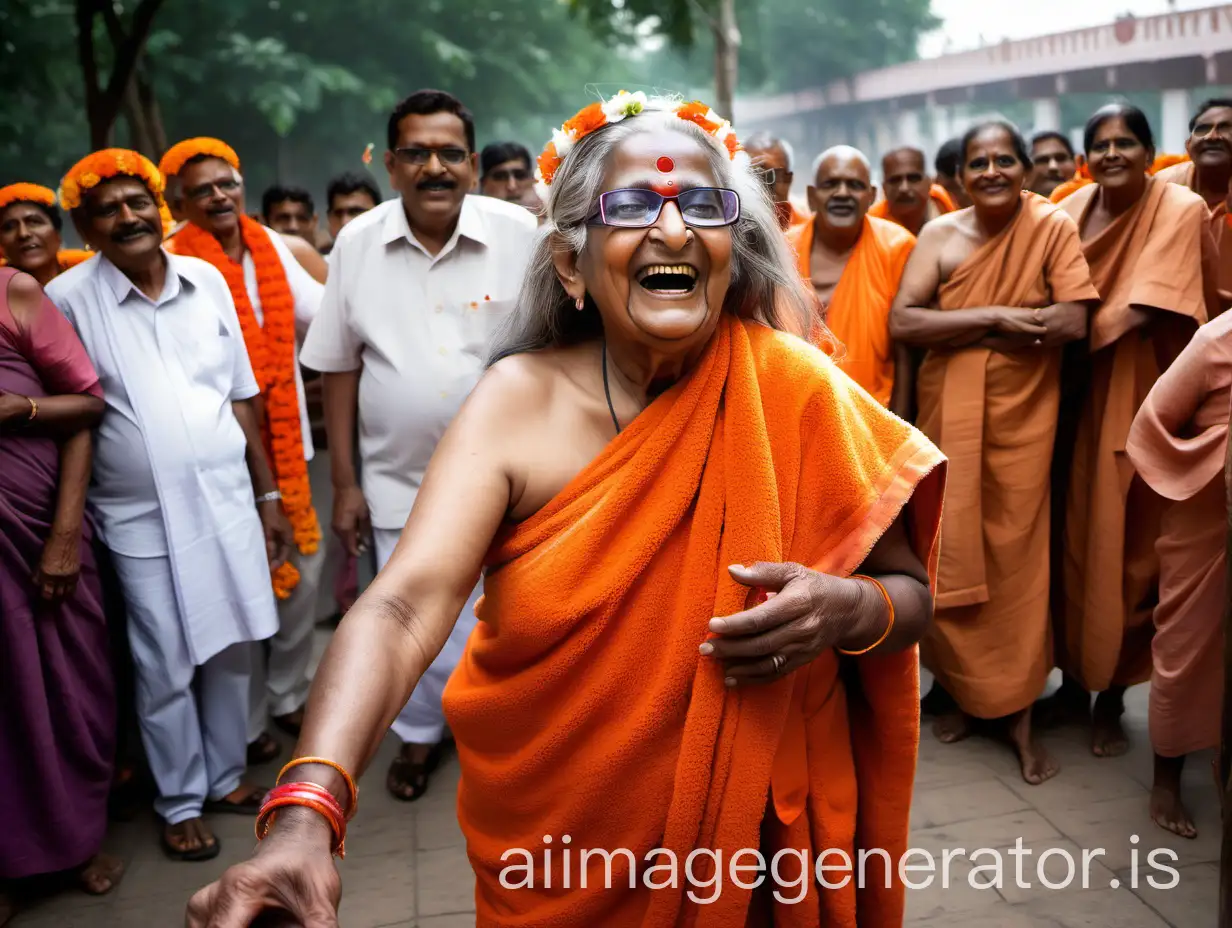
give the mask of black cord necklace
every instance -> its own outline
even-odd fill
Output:
[[[606,338],[601,341],[603,380],[605,394],[608,406],[617,435],[619,435],[622,429],[615,411],[610,391],[607,366],[606,361]]]

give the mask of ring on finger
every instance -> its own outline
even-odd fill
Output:
[[[780,673],[787,660],[785,656],[781,654],[775,654],[772,658],[775,674]]]

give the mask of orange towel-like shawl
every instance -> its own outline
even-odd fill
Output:
[[[918,377],[919,427],[940,446],[951,462],[935,622],[922,647],[924,661],[968,715],[996,719],[1027,707],[1039,696],[1053,663],[1049,638],[1049,477],[1060,391],[1060,350],[1029,349],[1008,355],[973,346],[955,351],[931,351],[925,358]],[[1073,220],[1038,194],[1024,193],[1019,213],[1005,229],[970,255],[940,288],[937,300],[941,311],[989,306],[1038,307],[1097,299]]]
[[[1090,382],[1078,426],[1065,516],[1064,595],[1058,620],[1059,663],[1092,691],[1146,681],[1150,673],[1151,616],[1158,592],[1159,566],[1155,545],[1159,535],[1163,501],[1136,476],[1124,449],[1133,418],[1154,383],[1207,318],[1207,285],[1203,246],[1208,211],[1201,198],[1181,186],[1152,177],[1140,202],[1082,245],[1102,302],[1090,325]],[[1091,184],[1066,199],[1061,206],[1081,225],[1100,187]],[[1152,307],[1153,319],[1144,326],[1131,329],[1130,307]]]
[[[866,216],[863,230],[835,289],[826,314],[826,325],[845,350],[839,362],[842,369],[884,406],[888,406],[892,395],[895,367],[889,328],[889,312],[916,239],[900,225]],[[811,255],[816,220],[811,215],[805,223],[789,231],[788,236],[796,252],[799,270],[807,282],[811,281]]]
[[[743,928],[750,896],[726,876],[733,851],[758,847],[772,782],[774,807],[766,827],[775,846],[805,849],[883,847],[893,856],[905,849],[918,732],[917,651],[842,660],[832,651],[776,685],[727,691],[718,664],[697,654],[710,618],[744,609],[753,596],[727,575],[727,564],[793,560],[838,575],[851,574],[910,499],[912,543],[934,571],[945,460],[924,436],[884,411],[816,349],[800,339],[727,316],[692,374],[657,399],[548,505],[498,539],[490,553],[479,624],[444,695],[463,770],[457,808],[477,878],[478,925],[606,928],[691,925]],[[580,889],[580,849],[629,850],[636,859],[634,876],[665,859],[645,856],[656,847],[671,848],[682,865],[695,847],[723,851],[723,892],[714,903],[699,907],[678,889],[628,889],[630,863],[617,855],[612,890],[603,890],[603,859],[589,859],[587,889]],[[877,876],[871,889],[816,892],[798,906],[778,906],[775,925],[894,928],[902,924],[904,890]],[[536,888],[502,888],[503,852],[526,848],[536,861]],[[544,836],[552,836],[554,880],[543,888]],[[562,835],[573,851],[571,889],[563,888]]]
[[[949,193],[940,185],[932,184],[929,191],[930,205],[926,221],[933,219],[940,215],[956,211],[958,208]],[[888,200],[883,198],[874,204],[869,211],[868,215],[872,217],[898,223],[890,212]]]
[[[1225,556],[1227,524],[1223,476],[1232,385],[1232,314],[1224,314],[1202,327],[1174,363],[1156,382],[1135,418],[1126,445],[1127,454],[1148,486],[1170,501],[1165,509],[1157,549],[1160,559],[1160,597],[1154,612],[1153,666],[1149,716],[1151,739],[1156,753],[1173,758],[1218,745],[1224,670],[1223,616],[1226,600]]]

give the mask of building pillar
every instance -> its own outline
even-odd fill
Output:
[[[1160,153],[1175,154],[1183,153],[1189,134],[1190,108],[1189,91],[1185,89],[1172,89],[1162,91],[1162,113],[1160,137],[1157,142]]]
[[[898,114],[897,127],[897,138],[891,147],[908,147],[923,148],[923,141],[920,123],[919,112],[915,110],[907,110]]]
[[[1033,132],[1052,131],[1061,131],[1059,99],[1055,98],[1045,98],[1033,100]]]

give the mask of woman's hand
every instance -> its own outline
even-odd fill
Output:
[[[278,820],[251,860],[230,867],[218,881],[197,892],[188,903],[186,928],[248,928],[252,925],[272,926],[293,925],[302,928],[338,928],[337,909],[341,894],[341,881],[330,852],[331,831],[323,819],[307,809],[281,809],[278,814]]]
[[[728,686],[770,683],[805,665],[824,652],[860,633],[870,617],[869,599],[860,581],[840,578],[818,572],[795,563],[757,563],[750,567],[736,565],[728,568],[733,578],[743,585],[765,589],[767,600],[732,616],[712,618],[709,629],[718,636],[701,644],[701,653],[723,663]]]
[[[65,532],[53,531],[43,550],[39,565],[31,578],[44,601],[56,604],[72,597],[76,590],[81,566],[80,557],[81,536],[79,532]]]

